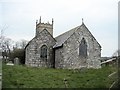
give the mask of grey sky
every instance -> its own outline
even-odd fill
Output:
[[[5,35],[13,40],[18,41],[22,39],[29,40],[30,40],[34,37],[35,33],[35,23],[37,18],[38,20],[41,15],[42,17],[42,22],[47,22],[49,21],[51,23],[53,17],[54,21],[54,36],[57,36],[64,32],[65,32],[79,25],[81,25],[82,21],[82,18],[84,18],[84,22],[90,31],[95,37],[102,47],[102,56],[110,56],[117,50],[118,46],[118,1],[120,0],[19,0],[21,1],[15,0],[0,0],[0,20],[0,28],[4,27],[2,26],[5,26],[9,27],[5,30]]]

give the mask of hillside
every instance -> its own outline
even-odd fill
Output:
[[[5,88],[109,88],[112,83],[114,82],[115,78],[116,77],[112,78],[107,77],[113,72],[117,69],[110,66],[104,67],[100,69],[88,69],[74,70],[60,69],[56,69],[40,68],[36,68],[21,66],[11,66],[3,65],[3,80],[2,87]]]

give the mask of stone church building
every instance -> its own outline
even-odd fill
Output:
[[[42,23],[41,20],[41,16],[39,21],[40,22],[36,21],[36,34],[34,38],[27,44],[25,49],[26,51],[26,57],[25,64],[28,66],[37,67],[60,68],[73,69],[77,69],[85,67],[86,68],[99,68],[101,67],[100,63],[101,53],[101,47],[100,45],[91,33],[83,22],[82,23],[81,25],[74,28],[54,38],[53,35],[53,21],[52,19],[52,24],[48,23]]]

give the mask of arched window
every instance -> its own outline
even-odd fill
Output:
[[[41,58],[46,59],[47,59],[47,46],[45,45],[44,44],[41,48]]]
[[[79,48],[79,55],[82,57],[86,58],[87,56],[87,44],[84,38],[82,38]]]

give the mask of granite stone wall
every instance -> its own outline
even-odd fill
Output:
[[[79,28],[75,28],[74,33],[73,31],[72,35],[68,36],[67,40],[62,40],[61,40],[64,36],[66,39],[66,36],[64,34],[63,36],[60,40],[60,42],[63,41],[61,47],[61,43],[60,46],[56,47],[53,50],[53,46],[58,43],[57,42],[53,37],[53,24],[48,24],[50,23],[44,24],[45,23],[40,23],[36,25],[36,36],[30,41],[26,47],[26,59],[25,63],[27,66],[38,67],[51,67],[60,68],[71,69],[88,68],[101,68],[100,61],[99,59],[101,58],[101,47],[100,45],[93,36],[84,24],[82,24]],[[86,47],[82,46],[83,48],[82,50],[84,51],[85,48],[85,51],[87,47],[87,53],[86,57],[85,57],[80,54],[80,48],[81,42],[84,37]],[[47,59],[43,59],[41,56],[41,47],[44,45],[48,46],[47,47]],[[71,31],[66,34],[67,35],[71,34]]]
[[[63,47],[60,48],[55,50],[55,54],[56,56],[55,61],[57,61],[56,64],[56,68],[60,68],[62,65],[62,68],[74,69],[83,68],[81,67],[94,68],[99,68],[101,67],[99,59],[100,59],[101,55],[101,49],[99,45],[95,39],[87,29],[88,28],[82,27],[80,28],[75,32],[64,42]],[[85,58],[80,56],[79,53],[79,46],[81,42],[82,38],[85,38],[87,45],[87,57]]]
[[[54,65],[53,66],[54,58],[53,60],[54,55],[53,57],[54,53],[53,52],[53,48],[52,48],[55,43],[55,41],[53,37],[49,34],[47,30],[44,30],[39,34],[40,35],[34,38],[33,38],[32,42],[31,40],[29,44],[26,48],[26,62],[25,62],[27,66],[40,67],[53,67]],[[40,54],[41,50],[40,52],[42,45],[46,45],[47,47],[47,60],[43,60],[40,56]]]

